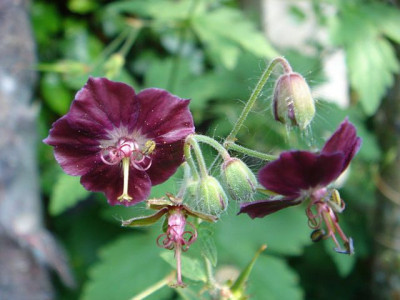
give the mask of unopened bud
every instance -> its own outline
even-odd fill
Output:
[[[108,78],[112,78],[117,76],[119,74],[125,63],[125,59],[124,56],[119,53],[114,53],[116,54],[111,55],[104,65],[104,70]]]
[[[222,177],[227,187],[228,191],[232,198],[238,201],[248,201],[252,200],[253,196],[256,191],[257,181],[256,177],[245,163],[239,159],[235,158],[231,158],[222,163],[221,171]]]
[[[292,126],[297,126],[301,129],[305,129],[312,120],[315,114],[315,107],[313,98],[312,98],[310,89],[304,78],[299,74],[294,72],[290,72],[280,76],[275,84],[273,100],[273,113],[276,120]]]
[[[228,199],[226,194],[218,180],[214,177],[210,176],[205,177],[207,178],[201,179],[200,183],[198,187],[198,200],[201,203],[198,203],[198,207],[201,208],[202,212],[208,214],[218,216],[227,209]]]

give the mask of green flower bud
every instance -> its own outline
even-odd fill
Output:
[[[200,180],[198,187],[198,208],[204,213],[212,215],[218,216],[226,210],[228,203],[228,199],[226,194],[218,180],[214,177],[208,176]]]
[[[232,198],[238,201],[248,201],[252,200],[254,193],[256,192],[257,180],[255,176],[246,164],[239,159],[235,158],[230,158],[223,163],[221,169],[222,177],[227,187],[228,191]]]
[[[315,114],[315,107],[313,98],[312,98],[310,89],[304,78],[299,74],[294,72],[290,72],[280,76],[275,84],[273,100],[273,113],[276,120],[292,126],[297,126],[302,130],[306,128],[312,120]]]

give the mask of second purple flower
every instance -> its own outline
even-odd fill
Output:
[[[328,186],[345,171],[353,157],[359,150],[361,143],[361,138],[357,136],[355,128],[346,118],[339,127],[325,144],[320,153],[305,151],[289,151],[281,153],[279,159],[269,163],[258,172],[259,181],[264,187],[279,195],[265,200],[246,203],[241,204],[240,213],[246,213],[252,218],[261,218],[284,208],[299,204],[308,199],[310,200],[306,210],[310,226],[314,231],[311,237],[315,241],[325,238],[331,237],[335,243],[337,252],[352,253],[351,239],[347,238],[339,226],[337,213],[344,211],[344,203],[337,191]],[[334,234],[339,234],[345,245],[345,250],[342,250]],[[321,227],[324,223],[327,232]]]

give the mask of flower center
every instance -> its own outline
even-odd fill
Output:
[[[123,174],[124,178],[123,183],[123,190],[122,194],[118,198],[118,200],[123,201],[131,201],[133,197],[130,197],[128,193],[129,173],[129,168],[132,167],[140,171],[146,171],[151,167],[152,161],[150,154],[154,151],[155,147],[155,142],[151,140],[147,140],[144,145],[140,146],[134,139],[120,138],[117,143],[113,146],[109,146],[102,149],[101,154],[101,159],[105,164],[110,165],[114,165],[122,163]]]

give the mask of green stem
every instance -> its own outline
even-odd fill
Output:
[[[137,28],[131,29],[127,38],[121,48],[119,52],[125,58],[131,48],[136,39],[139,34],[141,26]]]
[[[189,143],[191,147],[192,147],[196,157],[200,172],[200,177],[202,178],[206,178],[208,175],[208,173],[204,158],[201,151],[199,144],[197,142],[193,137],[193,135],[189,135],[186,139],[186,143]]]
[[[222,145],[212,138],[209,137],[204,135],[200,135],[196,134],[197,135],[193,135],[193,139],[194,139],[199,142],[205,143],[209,145],[215,149],[224,160],[226,160],[230,158],[230,156],[228,152]]]
[[[233,142],[236,140],[236,136],[242,126],[253,106],[255,102],[258,98],[262,90],[270,76],[275,66],[279,63],[283,66],[285,72],[291,72],[292,70],[287,60],[282,57],[279,57],[272,60],[268,66],[264,71],[261,77],[253,91],[242,112],[238,120],[235,124],[231,132],[228,136],[225,141],[228,142]]]
[[[139,294],[130,299],[133,300],[140,300],[144,299],[157,291],[163,287],[167,285],[171,282],[173,277],[174,277],[175,271],[173,271],[161,280],[148,288]]]
[[[185,142],[184,149],[184,153],[185,159],[191,170],[194,181],[199,179],[199,174],[192,156],[191,153],[191,147],[189,142]]]
[[[258,158],[262,160],[269,161],[275,160],[279,157],[278,156],[269,154],[267,154],[250,149],[244,147],[236,144],[232,142],[225,142],[225,148],[228,149],[236,151],[252,157]]]
[[[93,67],[93,69],[95,69],[101,65],[106,59],[109,56],[114,52],[115,52],[118,47],[122,42],[122,41],[126,39],[129,33],[128,30],[124,30],[107,46],[99,56],[99,57],[96,61]]]
[[[239,297],[237,298],[241,298],[242,295],[243,297],[244,288],[245,284],[248,279],[251,272],[257,259],[260,255],[267,247],[268,246],[264,245],[259,248],[259,249],[255,254],[252,260],[251,261],[241,273],[234,283],[233,284],[230,289],[233,294],[234,295]]]

